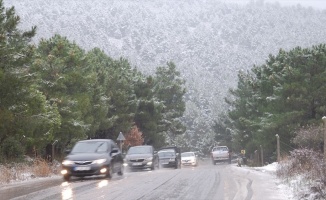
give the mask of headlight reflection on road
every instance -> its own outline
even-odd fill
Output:
[[[107,180],[103,180],[98,183],[98,188],[101,188],[107,186],[109,181]]]
[[[62,190],[62,200],[74,199],[73,198],[73,192],[71,188],[69,183],[68,182],[64,182],[61,184]]]

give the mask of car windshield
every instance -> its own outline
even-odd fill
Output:
[[[191,152],[185,152],[187,153],[183,153],[182,152],[181,157],[188,157],[195,156],[195,154]]]
[[[175,156],[175,152],[173,151],[159,151],[158,154],[159,157],[171,157]]]
[[[71,152],[72,153],[76,154],[77,153],[97,153],[106,152],[108,148],[108,146],[106,142],[102,142],[94,141],[95,142],[91,141],[93,142],[80,142],[75,145]]]
[[[215,151],[228,151],[228,148],[226,147],[216,147],[212,150]]]
[[[132,147],[129,149],[127,154],[149,154],[151,153],[151,149],[150,147],[142,146],[140,147]]]

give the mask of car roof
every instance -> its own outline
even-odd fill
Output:
[[[136,146],[132,146],[129,148],[134,147],[153,147],[150,145],[140,145]]]
[[[129,147],[129,149],[132,148],[141,148],[145,147],[150,148],[154,148],[150,145],[141,145],[137,146],[133,146]]]
[[[158,150],[160,150],[173,149],[179,152],[181,150],[177,147],[175,146],[169,146],[167,147],[163,147]]]
[[[175,150],[173,149],[163,149],[159,150],[159,152],[175,152]]]
[[[89,139],[87,140],[81,140],[77,142],[113,142],[113,140],[109,139]]]
[[[182,154],[185,153],[196,153],[194,152],[189,151],[187,152],[182,152]]]

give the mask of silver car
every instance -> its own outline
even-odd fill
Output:
[[[148,145],[143,145],[141,146],[136,146],[130,147],[127,153],[125,158],[125,162],[130,170],[139,169],[146,169],[148,168],[152,170],[159,167],[158,162],[158,158],[156,152],[152,146]]]
[[[181,154],[181,164],[185,166],[197,166],[198,164],[198,160],[196,154],[193,152],[184,152],[182,153]]]

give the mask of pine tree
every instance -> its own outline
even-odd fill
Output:
[[[3,151],[0,152],[6,152],[6,156],[13,155],[20,155],[25,149],[25,145],[40,146],[44,145],[44,141],[52,139],[52,135],[48,133],[57,127],[60,123],[55,107],[53,107],[47,102],[45,97],[37,88],[35,82],[35,76],[30,71],[31,60],[34,52],[34,46],[29,44],[36,32],[36,27],[32,27],[30,31],[21,31],[17,28],[21,19],[15,13],[14,7],[5,9],[3,2],[0,0],[0,123],[0,145]],[[18,152],[8,152],[5,147],[9,144],[16,146],[11,149]],[[23,142],[23,147],[21,142]]]
[[[153,88],[156,98],[163,102],[164,106],[162,112],[162,119],[160,125],[160,131],[166,134],[170,143],[173,141],[176,135],[181,134],[185,132],[185,127],[181,119],[185,110],[185,103],[184,96],[186,92],[185,87],[185,80],[181,76],[180,72],[176,70],[175,63],[169,62],[166,67],[158,67],[155,74],[154,81],[154,86]]]

